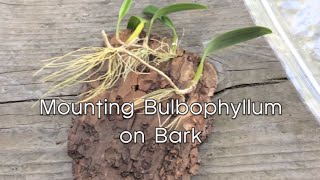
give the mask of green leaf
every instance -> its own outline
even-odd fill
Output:
[[[160,9],[155,13],[153,18],[155,19],[160,17],[163,16],[173,13],[183,11],[190,10],[203,9],[207,9],[207,6],[201,5],[202,4],[192,3],[178,3],[180,4],[175,4],[169,5]]]
[[[145,19],[138,16],[131,16],[128,23],[127,28],[135,31],[131,34],[131,35],[127,40],[127,42],[130,42],[137,38],[140,34],[144,28],[145,24],[149,22]]]
[[[253,27],[249,27],[235,30],[222,34],[218,36],[209,42],[205,49],[204,53],[201,60],[196,72],[193,82],[193,83],[197,83],[200,79],[203,72],[205,57],[217,51],[230,46],[253,39],[257,38],[264,35],[272,33],[273,32],[269,29],[264,27],[254,26]]]
[[[170,28],[175,32],[176,32],[175,27],[173,24],[173,23],[169,17],[165,16],[158,17],[158,19],[164,24]],[[147,15],[154,16],[154,14],[160,9],[155,6],[151,5],[147,6],[143,11],[143,13]]]
[[[124,0],[121,7],[119,11],[119,17],[120,21],[123,19],[128,12],[132,4],[132,0]]]
[[[221,49],[243,42],[260,37],[261,36],[272,33],[273,32],[269,29],[264,27],[254,26],[255,27],[250,27],[234,30],[220,35],[215,38],[208,43],[205,50],[204,55],[208,55]]]
[[[120,25],[122,20],[128,12],[132,4],[132,0],[124,0],[121,7],[119,11],[119,15],[117,24],[116,29],[116,36],[118,40],[119,38]]]
[[[157,12],[159,8],[153,5],[151,5],[147,6],[145,9],[144,7],[143,13],[146,15],[153,16],[156,12],[156,10]]]
[[[172,51],[175,52],[177,48],[178,44],[178,34],[177,34],[175,26],[174,27],[173,23],[170,18],[166,16],[162,16],[160,21],[171,29],[173,34],[172,37]]]
[[[170,18],[167,16],[160,16],[162,17],[158,17],[159,21],[171,29],[173,34],[172,42],[173,44],[173,49],[175,49],[177,45],[178,39],[178,37],[175,26],[174,25]],[[151,5],[147,6],[143,11],[143,13],[150,16],[154,16],[155,13],[160,9],[155,6]]]
[[[166,16],[162,16],[160,20],[161,22],[170,28],[173,32],[174,36],[177,36],[176,30],[174,25],[170,18]]]
[[[131,16],[128,22],[127,28],[133,30],[135,30],[140,23],[144,23],[144,24],[148,23],[148,20],[145,19],[141,17],[137,16]]]
[[[160,9],[155,12],[153,17],[151,20],[149,28],[145,41],[145,43],[147,43],[150,35],[151,33],[152,27],[155,20],[160,18],[161,20],[162,18],[162,17],[172,13],[177,12],[188,10],[205,9],[207,9],[207,7],[203,5],[194,3],[181,3],[177,4],[173,4],[168,6],[166,6]],[[151,8],[147,9],[146,12],[154,11],[155,8],[151,6]]]

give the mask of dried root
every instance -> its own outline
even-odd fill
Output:
[[[88,101],[114,86],[117,81],[121,78],[125,80],[130,72],[141,73],[145,73],[146,68],[151,69],[156,71],[166,78],[174,88],[177,88],[168,76],[154,66],[161,64],[161,62],[166,62],[177,55],[170,53],[170,47],[166,42],[153,39],[151,40],[156,42],[160,45],[153,49],[137,44],[142,39],[137,39],[128,44],[124,43],[119,47],[113,47],[110,43],[106,34],[103,31],[106,47],[88,47],[82,48],[59,57],[56,57],[46,60],[47,64],[34,75],[45,69],[58,69],[57,71],[43,79],[46,82],[53,81],[54,85],[44,96],[44,97],[52,93],[67,87],[90,82],[100,82],[98,87],[85,92],[81,95],[85,97],[81,102],[85,102]],[[101,69],[106,66],[108,67],[106,72],[101,72]]]
[[[160,89],[141,97],[134,102],[136,109],[142,108],[145,99],[153,99],[159,102],[167,100],[177,95],[184,99],[184,95],[191,91],[180,90],[164,72],[163,72],[155,67],[161,63],[165,62],[177,56],[172,50],[169,44],[163,40],[151,39],[157,46],[152,48],[143,44],[138,44],[145,39],[139,39],[137,38],[129,43],[119,42],[120,47],[113,47],[103,30],[102,34],[104,38],[106,47],[87,47],[76,50],[59,57],[56,57],[46,60],[47,64],[36,73],[37,74],[45,69],[57,69],[57,71],[48,76],[43,79],[46,82],[54,82],[54,85],[44,96],[65,88],[79,84],[97,82],[98,86],[91,89],[81,94],[82,100],[79,102],[86,102],[98,96],[107,90],[112,88],[121,79],[126,79],[130,72],[134,72],[138,74],[146,73],[148,69],[155,71],[167,80],[171,87],[166,89]],[[170,118],[163,123],[159,123],[160,128],[164,126],[169,129],[177,128],[181,120],[181,117],[176,117],[170,122]],[[107,71],[103,71],[103,69],[107,69]]]

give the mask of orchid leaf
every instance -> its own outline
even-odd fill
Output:
[[[127,28],[133,30],[133,32],[129,38],[128,38],[127,42],[131,42],[132,41],[139,36],[142,31],[143,30],[146,23],[148,23],[148,20],[145,19],[141,17],[137,16],[131,16],[128,22]]]
[[[127,28],[133,30],[135,30],[139,24],[144,23],[144,24],[148,23],[148,20],[145,19],[141,17],[137,16],[131,16],[128,22]]]
[[[162,17],[158,17],[158,18],[161,22],[167,26],[172,29],[173,32],[176,36],[176,30],[174,25],[173,24],[173,23],[169,17],[165,16],[160,16]],[[157,11],[160,9],[156,7],[157,6],[150,5],[146,7],[143,11],[144,14],[154,16]]]
[[[153,18],[155,19],[172,13],[183,11],[190,10],[203,9],[207,9],[207,6],[201,5],[202,4],[192,3],[177,3],[179,4],[174,4],[166,6],[162,8],[161,8],[155,13]]]
[[[120,21],[123,19],[128,12],[132,4],[132,0],[124,0],[120,9],[119,13],[119,17]]]
[[[128,12],[131,7],[132,3],[132,0],[124,0],[121,7],[119,11],[118,21],[117,24],[117,28],[116,33],[117,37],[119,37],[119,33],[120,27],[121,22],[125,16]]]
[[[219,50],[230,46],[244,42],[253,39],[257,38],[264,35],[272,33],[273,32],[269,29],[264,27],[257,26],[253,26],[255,27],[251,27],[243,28],[231,31],[220,35],[215,38],[208,43],[204,53],[205,57],[206,56]]]
[[[174,45],[174,47],[177,45],[178,37],[175,26],[174,25],[170,18],[167,16],[162,16],[158,18],[159,21],[168,27],[172,30],[173,36],[172,41]],[[151,5],[147,6],[143,11],[143,13],[150,16],[154,16],[155,13],[160,9],[155,6]]]
[[[153,16],[156,12],[157,10],[158,12],[159,8],[153,5],[151,5],[147,6],[147,7],[143,9],[143,13],[146,15]]]
[[[154,14],[151,20],[149,28],[147,35],[146,42],[148,41],[149,36],[150,36],[153,24],[156,19],[163,19],[163,17],[169,14],[182,11],[190,10],[203,9],[207,9],[207,6],[195,3],[177,3],[179,4],[174,4],[166,6],[157,10]],[[151,7],[146,10],[146,13],[154,12],[155,9],[156,8],[151,6]],[[166,23],[170,23],[171,21],[170,22],[166,22]],[[167,18],[166,20],[168,20]],[[170,24],[172,25],[174,24]]]
[[[217,51],[231,46],[237,44],[250,40],[257,38],[264,35],[272,33],[273,32],[269,29],[264,27],[257,26],[253,26],[253,27],[242,28],[225,33],[218,36],[209,42],[206,47],[203,55],[194,78],[194,82],[198,82],[199,81],[203,71],[204,63],[206,56],[207,56]]]

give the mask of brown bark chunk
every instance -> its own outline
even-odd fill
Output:
[[[72,127],[69,134],[68,153],[73,160],[73,169],[74,179],[81,180],[92,180],[147,179],[154,180],[161,179],[189,179],[192,175],[196,174],[199,167],[199,161],[198,148],[200,144],[193,144],[190,142],[186,144],[156,144],[154,139],[155,133],[155,128],[158,127],[158,116],[147,116],[143,114],[135,113],[134,117],[128,120],[116,115],[106,116],[101,119],[91,115],[77,117],[73,119]],[[148,75],[131,73],[125,81],[120,80],[114,88],[96,98],[103,100],[126,102],[134,101],[134,99],[154,90],[162,88],[168,85],[156,72],[151,71]],[[167,62],[165,69],[160,69],[164,72],[167,72],[176,84],[180,87],[185,87],[195,74],[195,70],[199,62],[199,56],[191,53],[185,52],[180,56]],[[196,90],[189,95],[190,101],[206,102],[210,100],[216,87],[217,77],[215,69],[207,62],[204,74]],[[180,127],[187,129],[193,127],[198,131],[203,131],[201,138],[204,141],[210,132],[212,125],[208,120],[204,119],[201,115],[197,116],[187,115]],[[142,130],[146,136],[146,141],[144,144],[138,143],[123,144],[119,139],[119,134],[125,130],[133,131]],[[91,84],[86,87],[92,87]]]

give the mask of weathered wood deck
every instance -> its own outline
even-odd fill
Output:
[[[101,45],[100,31],[104,29],[108,31],[114,31],[120,1],[98,0],[0,0],[0,7],[0,123],[0,180],[33,180],[72,179],[71,166],[71,160],[66,153],[66,141],[71,117],[40,116],[38,107],[31,109],[31,105],[47,90],[49,84],[40,82],[39,77],[32,77],[33,73],[41,66],[40,60],[52,57],[84,46]],[[216,99],[220,98],[224,101],[239,102],[244,98],[249,98],[253,101],[279,101],[283,107],[283,116],[240,116],[234,120],[227,116],[216,116],[214,133],[202,147],[202,167],[200,173],[195,179],[320,179],[320,132],[319,125],[299,99],[296,91],[288,80],[278,60],[264,39],[258,39],[221,52],[213,57],[212,63],[216,65],[220,73],[220,81]],[[243,2],[239,0],[212,1],[200,0],[196,2],[209,5],[209,11],[182,13],[172,16],[180,34],[184,32],[182,46],[194,52],[201,52],[202,42],[223,31],[246,26],[253,24]],[[140,13],[143,7],[149,4],[163,5],[169,3],[183,1],[161,1],[141,0],[134,3],[133,9],[130,14]],[[71,99],[75,97],[77,89],[63,91],[55,96]],[[157,26],[161,34],[169,34],[165,27]]]

